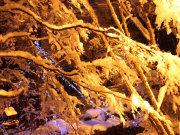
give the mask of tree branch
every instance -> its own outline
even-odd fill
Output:
[[[133,17],[124,4],[123,2],[122,5],[124,12],[123,13],[127,16],[126,21],[128,17],[136,26],[141,32],[148,42],[149,40],[150,42],[150,35],[148,31],[142,24],[137,17]]]
[[[130,37],[130,34],[128,30],[126,20],[123,13],[123,9],[121,8],[123,8],[122,1],[120,0],[118,0],[119,5],[119,9],[122,21],[123,26],[125,31],[125,35],[126,33],[127,37]]]
[[[4,36],[0,34],[0,42],[4,42],[3,43],[7,41],[7,40],[11,38],[18,37],[28,36],[30,34],[26,32],[12,32],[10,33],[9,33]]]
[[[144,10],[144,15],[146,20],[145,24],[146,23],[150,37],[150,43],[154,45],[156,44],[155,37],[154,30],[151,25],[150,21],[148,17],[148,16],[147,12],[146,14]]]
[[[59,26],[51,24],[48,22],[44,21],[41,17],[37,15],[29,9],[25,7],[18,4],[10,4],[0,7],[0,12],[10,12],[15,13],[12,11],[21,11],[29,15],[35,19],[33,20],[35,20],[43,25],[48,28],[52,30],[59,31],[65,30],[78,27],[89,29],[94,31],[104,33],[107,37],[114,38],[118,38],[119,40],[119,36],[113,36],[108,33],[106,33],[109,29],[98,27],[95,26],[89,23],[83,23],[83,20],[80,20],[71,24],[68,24]],[[24,34],[24,37],[27,33],[21,33],[22,34],[18,33],[21,34],[18,36],[23,36],[23,34]],[[2,41],[2,37],[0,34],[0,38]],[[119,34],[124,34],[121,32],[119,32]]]
[[[106,0],[108,6],[110,10],[114,20],[119,30],[124,33],[124,31],[118,18],[111,3],[110,0]]]
[[[151,120],[153,121],[151,122],[154,122],[156,127],[158,128],[155,128],[159,134],[167,135],[167,133],[165,129],[159,119],[152,113],[149,114]],[[159,132],[159,130],[160,130],[160,131]]]
[[[146,107],[145,108],[143,107],[148,113],[149,111],[150,116],[154,119],[152,120],[155,120],[156,124],[159,126],[162,133],[167,134],[167,133],[171,135],[174,135],[174,133],[172,129],[168,123],[161,118],[165,116],[160,112],[162,111],[158,111],[153,109],[153,111],[150,109]],[[128,79],[125,75],[122,69],[121,70],[121,66],[120,64],[115,56],[115,55],[111,50],[111,54],[110,52],[112,58],[118,62],[116,63],[120,66],[119,67],[120,74],[123,79],[123,81],[128,90],[131,95],[134,94],[135,94],[139,97],[142,102],[144,101],[141,96],[140,96],[136,90],[130,83]],[[142,74],[142,69],[140,70],[141,69],[137,69],[140,71],[138,71],[141,75],[143,81],[144,79],[144,82],[147,83],[146,78],[145,79],[143,72]],[[155,102],[155,107],[157,106],[158,108],[157,102]],[[148,84],[144,84],[146,85]],[[150,92],[152,92],[151,90]],[[162,125],[163,123],[163,127]],[[158,114],[160,115],[157,115]]]
[[[94,86],[83,83],[79,81],[74,80],[72,79],[75,83],[76,81],[76,83],[84,88],[88,89],[90,91],[101,93],[111,94],[115,96],[116,97],[121,98],[126,100],[131,101],[131,99],[127,97],[125,96],[127,95],[118,92],[112,91],[106,87],[104,86]]]
[[[8,91],[8,92],[2,89],[0,89],[0,97],[5,97],[10,98],[11,97],[15,97],[21,94],[25,89],[23,88],[18,89],[20,90],[14,91]]]
[[[58,68],[56,68],[53,64],[52,66],[50,61],[46,59],[42,59],[41,57],[36,57],[31,54],[27,52],[19,51],[12,51],[10,52],[0,52],[0,57],[20,57],[26,59],[31,60],[35,63],[40,66],[42,66],[47,69],[50,70],[54,71],[60,74],[66,76],[70,76],[75,75],[78,73],[75,71],[67,72],[63,71]]]
[[[26,32],[13,32],[9,33],[5,35],[4,36],[0,34],[0,42],[1,42],[5,43],[8,39],[18,37],[23,37],[27,36],[28,37],[32,40],[36,40],[36,41],[48,39],[48,36],[42,37],[43,38],[38,38],[30,36],[30,33]]]
[[[147,93],[156,111],[158,108],[158,104],[156,99],[150,87],[144,74],[141,67],[135,62],[134,63],[134,64],[138,73],[139,73],[141,79],[145,87]]]
[[[33,20],[35,20],[40,23],[47,27],[48,28],[52,30],[54,30],[59,31],[73,28],[78,27],[80,27],[89,29],[100,32],[104,32],[106,31],[102,28],[93,27],[95,26],[88,23],[83,23],[83,21],[81,20],[72,24],[68,24],[60,26],[54,25],[49,23],[45,21],[39,16],[37,15],[29,9],[25,7],[18,4],[9,4],[7,5],[6,5],[2,7],[0,7],[0,11],[3,12],[13,12],[14,10],[17,11],[21,11],[29,15],[35,19]]]

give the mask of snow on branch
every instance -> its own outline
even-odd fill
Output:
[[[5,35],[4,36],[0,34],[0,42],[5,43],[8,39],[18,37],[26,37],[26,35],[29,39],[38,41],[41,40],[48,39],[48,36],[43,37],[39,38],[33,37],[30,36],[30,33],[24,32],[13,32],[9,33]]]
[[[0,12],[6,12],[21,11],[29,15],[35,19],[33,20],[35,20],[40,23],[47,27],[48,28],[52,30],[60,31],[69,29],[78,27],[85,28],[95,31],[104,33],[107,36],[113,38],[120,38],[116,35],[117,36],[108,35],[110,34],[106,33],[109,29],[99,28],[89,23],[84,23],[82,22],[84,21],[80,20],[71,24],[68,24],[59,26],[51,24],[45,21],[39,16],[37,15],[29,9],[25,7],[18,4],[10,4],[6,5],[2,7],[0,7]],[[119,34],[122,34],[120,31]]]
[[[94,86],[88,86],[88,87],[82,84],[79,85],[84,86],[82,87],[86,88],[91,91],[102,93],[110,94],[115,96],[115,97],[124,99],[130,101],[131,101],[131,99],[127,97],[126,96],[126,95],[119,92],[115,92],[110,90],[104,86],[100,86],[94,87],[96,86],[92,87]]]
[[[20,90],[14,91],[8,91],[8,92],[2,89],[0,89],[0,97],[15,97],[21,94],[25,89],[23,88],[18,89]]]
[[[9,33],[4,36],[0,34],[0,41],[4,43],[5,42],[9,39],[15,37],[20,37],[27,36],[30,34],[26,32],[11,32],[13,33]]]
[[[0,89],[0,98],[4,97],[8,98],[15,97],[19,95],[24,91],[25,91],[25,87],[22,87],[19,89],[17,87],[15,88],[19,90],[8,91],[4,90],[5,89]],[[7,80],[8,79],[4,79],[0,78],[1,83],[2,82],[6,82],[10,83],[15,86],[12,82]],[[27,81],[24,77],[21,78],[25,79]]]
[[[42,59],[41,57],[36,57],[31,54],[27,52],[19,51],[12,51],[10,52],[0,52],[0,57],[20,57],[26,59],[31,60],[35,63],[40,66],[42,66],[47,69],[53,71],[54,71],[62,75],[67,76],[71,76],[77,74],[77,72],[73,70],[74,71],[68,72],[63,71],[58,68],[57,69],[54,65],[50,65],[51,63],[50,61],[46,59]]]

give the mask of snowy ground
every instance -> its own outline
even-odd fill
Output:
[[[107,112],[114,113],[113,109],[105,108],[103,108],[99,109],[90,109],[86,111],[83,117],[80,121],[78,125],[78,128],[76,124],[71,125],[64,121],[65,120],[59,119],[53,120],[48,122],[43,126],[39,128],[34,131],[34,134],[42,134],[47,135],[49,134],[44,132],[47,132],[45,131],[53,133],[53,135],[60,134],[64,135],[69,134],[74,134],[75,130],[73,129],[75,128],[79,134],[86,135],[94,134],[96,129],[97,130],[102,131],[106,131],[107,129],[107,128],[118,125],[121,123],[118,118],[112,115],[110,115],[107,119],[106,117],[106,113],[107,109],[109,111]],[[138,126],[139,122],[137,121],[131,121],[131,124],[128,124],[134,126]],[[16,135],[20,135],[22,134],[18,134]],[[74,128],[71,127],[73,126]]]
[[[104,131],[109,127],[114,126],[120,124],[120,122],[117,117],[109,117],[106,121],[105,116],[105,114],[107,110],[108,109],[101,108],[103,109],[90,109],[85,112],[84,116],[80,121],[77,128],[76,124],[73,124],[73,127],[76,127],[78,131],[78,133],[83,134],[93,134],[95,130],[99,130]],[[42,131],[42,129],[46,129],[44,127],[48,127],[52,132],[61,132],[62,135],[66,135],[66,134],[74,132],[74,130],[71,125],[70,125],[63,120],[61,119],[57,119],[48,122],[43,128],[39,129],[34,132],[36,134],[40,134]]]

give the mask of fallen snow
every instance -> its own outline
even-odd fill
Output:
[[[105,131],[108,127],[116,126],[116,125],[120,124],[120,122],[117,117],[116,119],[115,117],[113,118],[111,117],[106,120],[105,119],[105,111],[108,111],[109,113],[113,113],[113,109],[106,107],[108,108],[94,109],[90,109],[86,111],[84,115],[82,121],[81,119],[78,125],[78,127],[74,122],[73,127],[75,127],[76,128],[79,134],[93,134],[95,130]],[[65,135],[69,133],[73,133],[74,131],[74,129],[68,123],[61,119],[58,119],[50,121],[48,123],[43,126],[46,127],[52,128],[56,130],[56,132],[61,132],[62,135]],[[46,135],[45,132],[44,135]],[[57,131],[58,130],[60,131]]]
[[[63,120],[61,119],[57,119],[55,120],[50,121],[45,125],[49,127],[49,126],[53,126],[58,127],[60,132],[61,132],[62,135],[66,135],[67,134],[70,127],[67,125],[70,125]]]
[[[104,122],[105,118],[105,115],[103,109],[90,109],[86,111],[84,117],[83,118],[84,120],[89,119],[94,119],[103,120]]]
[[[118,118],[114,116],[114,117],[105,118],[107,111],[109,114],[113,114],[114,112],[115,111],[111,108],[107,107],[106,108],[102,108],[90,109],[86,111],[83,117],[79,122],[78,125],[75,123],[71,125],[65,121],[61,119],[58,119],[52,120],[48,122],[43,126],[36,129],[33,133],[33,135],[38,135],[40,134],[45,135],[49,135],[50,133],[54,133],[52,134],[55,135],[62,134],[60,135],[74,134],[74,130],[75,128],[79,135],[92,134],[96,133],[95,132],[95,130],[104,131],[105,131],[110,127],[119,125],[121,123],[119,119]],[[141,122],[137,120],[132,120],[134,121],[129,121],[129,125],[128,122],[126,123],[128,127],[130,126],[134,127],[138,126]],[[27,133],[26,131],[25,135],[29,135],[32,133]],[[24,134],[22,131],[20,134],[16,134],[19,135]]]

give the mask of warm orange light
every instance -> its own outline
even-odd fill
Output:
[[[17,113],[13,107],[7,107],[9,108],[5,108],[4,113],[5,111],[6,116],[10,116],[17,115]]]
[[[139,107],[141,102],[140,101],[137,95],[136,94],[132,94],[132,98],[133,104],[137,107]]]

